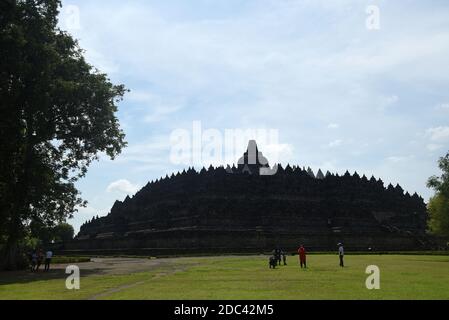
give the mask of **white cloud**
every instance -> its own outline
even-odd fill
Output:
[[[433,141],[443,141],[448,140],[449,136],[449,127],[447,126],[441,126],[439,127],[429,128],[426,132],[426,133],[430,138]]]
[[[109,193],[116,192],[123,193],[129,195],[131,195],[137,192],[140,188],[139,186],[133,184],[127,180],[126,179],[122,179],[111,183],[107,188],[107,192],[111,192]]]
[[[379,105],[378,109],[382,111],[386,111],[387,109],[397,105],[399,101],[399,97],[396,95],[393,95],[389,96],[381,96],[379,100]]]
[[[270,165],[274,165],[275,162],[285,164],[289,163],[293,158],[293,146],[290,144],[270,144],[264,145],[262,144],[259,148],[263,153],[270,163]]]
[[[438,104],[435,108],[436,110],[449,111],[449,103],[440,103],[442,104]]]
[[[144,164],[148,164],[167,163],[169,159],[169,153],[171,145],[170,143],[169,134],[165,135],[156,135],[145,141],[141,142],[136,142],[126,148],[123,152],[115,161],[121,165],[125,163],[132,164],[133,166],[137,163]]]
[[[184,102],[180,98],[176,99],[172,98],[168,98],[148,91],[132,90],[126,97],[129,101],[136,105],[144,114],[143,121],[147,123],[156,123],[168,119],[170,115],[180,111],[183,107]]]
[[[328,125],[328,129],[336,129],[340,128],[340,125],[336,123],[331,123]]]
[[[100,209],[89,204],[85,207],[77,207],[78,212],[74,214],[74,218],[68,220],[69,223],[74,227],[75,233],[78,233],[82,224],[96,216],[102,217],[108,215],[106,214],[110,211],[110,207],[106,208],[102,208]]]
[[[443,146],[444,145],[436,144],[428,144],[427,147],[428,150],[432,152],[435,151],[436,151],[442,148]]]
[[[151,93],[146,91],[136,90],[131,90],[125,97],[133,102],[137,102],[141,103],[142,102],[146,104],[150,104],[159,99],[157,95]]]
[[[397,95],[393,95],[391,96],[385,97],[384,99],[385,103],[387,106],[397,103],[399,101],[399,97]]]
[[[144,121],[148,123],[153,123],[162,121],[169,118],[170,115],[179,111],[182,107],[178,105],[179,106],[172,106],[166,105],[168,106],[158,106],[154,108],[153,109],[152,113],[146,116],[145,115]]]
[[[92,217],[93,216],[98,215],[100,210],[97,209],[89,205],[85,206],[87,207],[77,207],[78,213],[79,214],[80,214]]]
[[[391,162],[396,163],[407,161],[408,161],[414,158],[414,156],[412,155],[408,156],[391,156],[386,159]]]
[[[335,140],[329,143],[328,146],[328,147],[333,148],[335,148],[341,146],[343,144],[343,140],[342,140],[339,139]]]
[[[111,55],[101,53],[92,48],[84,48],[85,52],[85,56],[88,61],[95,61],[94,65],[100,72],[108,74],[110,76],[114,74],[116,74],[120,72],[120,66],[118,62],[114,61],[111,57]]]

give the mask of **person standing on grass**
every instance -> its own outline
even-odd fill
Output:
[[[33,253],[30,249],[27,253],[27,256],[31,272],[33,271]]]
[[[50,269],[50,266],[53,255],[53,252],[50,250],[49,249],[46,253],[45,264],[45,270],[47,273]]]
[[[275,258],[278,266],[279,265],[280,267],[281,263],[281,249],[278,247],[276,247],[275,252]]]
[[[38,272],[41,265],[43,261],[44,257],[44,255],[42,249],[39,249],[37,253],[37,261],[36,270],[34,271]]]
[[[303,245],[302,244],[298,250],[299,257],[300,263],[301,268],[307,268],[306,259],[306,251]]]
[[[31,255],[31,271],[34,272],[36,271],[36,269],[38,261],[38,255],[36,250],[34,250]]]
[[[339,246],[338,253],[339,251],[340,267],[344,267],[344,248],[342,243],[339,243],[338,246]]]

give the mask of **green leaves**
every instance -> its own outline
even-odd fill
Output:
[[[437,235],[449,237],[449,198],[441,194],[438,194],[429,200],[428,208],[430,216],[429,224],[429,228],[431,232]]]
[[[444,157],[440,158],[439,163],[439,167],[443,173],[440,177],[434,176],[428,180],[428,187],[435,189],[436,195],[430,199],[428,206],[429,216],[430,214],[429,227],[432,232],[437,235],[449,237],[449,153]]]
[[[429,188],[432,188],[436,190],[436,192],[444,194],[445,196],[449,198],[449,153],[444,157],[440,158],[439,163],[439,167],[442,172],[442,173],[441,177],[434,176],[429,179],[427,184]]]
[[[86,62],[76,40],[57,28],[57,16],[61,1],[53,0],[37,0],[17,1],[7,0],[0,3],[0,99],[0,213],[0,232],[7,235],[7,241],[16,241],[19,234],[22,238],[27,230],[27,221],[31,218],[49,222],[62,221],[74,212],[75,207],[84,203],[74,185],[75,181],[84,176],[90,163],[102,152],[113,158],[126,146],[124,134],[116,116],[117,104],[126,92],[125,86],[112,84],[108,78]]]

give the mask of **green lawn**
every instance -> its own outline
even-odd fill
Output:
[[[0,274],[0,299],[221,299],[390,299],[449,299],[449,256],[405,255],[347,255],[346,260],[347,267],[343,269],[338,267],[338,257],[334,255],[310,255],[308,259],[309,269],[301,270],[297,264],[297,257],[289,257],[289,265],[275,270],[268,269],[267,258],[262,256],[242,257],[180,258],[170,264],[161,266],[148,272],[123,275],[99,275],[94,272],[91,274],[81,271],[81,289],[77,291],[68,291],[65,287],[65,279],[58,275],[53,279],[39,280],[39,275],[32,278],[13,274]],[[368,290],[365,286],[366,275],[365,270],[368,265],[377,265],[381,271],[381,290]]]

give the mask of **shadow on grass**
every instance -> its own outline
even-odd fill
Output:
[[[59,280],[57,279],[64,280],[71,274],[66,274],[64,269],[54,269],[47,272],[45,272],[42,270],[38,272],[22,271],[0,272],[0,286],[4,285],[19,284],[28,284],[40,281]],[[105,269],[93,269],[83,270],[81,267],[81,276],[100,275],[107,273]]]

